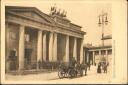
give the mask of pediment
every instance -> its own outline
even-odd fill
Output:
[[[34,12],[17,12],[17,14],[21,15],[32,18],[35,20],[37,20],[41,22],[45,22],[50,23],[50,21],[49,21],[44,17],[43,17],[38,14]]]
[[[14,8],[6,9],[6,11],[10,11],[18,15],[23,16],[30,18],[34,20],[36,20],[43,23],[43,22],[46,23],[51,23],[49,24],[53,23],[53,21],[51,17],[49,15],[45,14],[39,10],[35,8],[29,8],[31,7],[23,8],[15,8],[17,7]],[[9,8],[9,7],[8,6],[8,8]]]

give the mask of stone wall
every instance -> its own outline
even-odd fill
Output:
[[[6,58],[5,58],[7,62],[6,65],[6,67],[7,67],[7,63],[8,63],[10,58],[15,60],[12,61],[16,64],[13,64],[17,66],[14,66],[17,70],[18,66],[18,57],[19,51],[18,53],[19,47],[19,28],[18,30],[19,26],[14,24],[8,24],[10,23],[7,24],[6,22]],[[12,53],[15,52],[15,54]],[[13,57],[11,56],[14,55]],[[9,68],[7,68],[5,68],[7,69]]]

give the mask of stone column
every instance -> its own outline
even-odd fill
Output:
[[[24,68],[24,49],[25,51],[24,41],[25,37],[24,39],[25,35],[24,37],[25,31],[25,26],[22,26],[21,24],[19,31],[19,70],[23,70]]]
[[[37,48],[37,62],[41,61],[42,63],[42,31],[38,31],[38,35]]]
[[[47,55],[46,54],[47,50],[46,37],[46,33],[44,33],[43,36],[43,61],[46,61],[46,57]]]
[[[95,51],[93,51],[93,65],[95,65]]]
[[[38,34],[37,47],[37,69],[40,69],[41,68],[40,64],[42,61],[42,31],[40,30],[39,29]],[[39,64],[39,62],[40,62],[40,63]]]
[[[106,61],[109,62],[108,55],[108,50],[106,50]]]
[[[66,39],[66,47],[65,51],[66,49],[65,53],[66,51],[66,55],[64,61],[65,62],[69,62],[69,36],[67,34]]]
[[[84,62],[86,62],[82,60],[84,59],[83,52],[83,38],[81,41],[80,54],[80,63]]]
[[[74,37],[74,43],[73,54],[73,58],[74,56],[76,60],[77,58],[77,38]]]
[[[49,36],[49,61],[52,61],[53,59],[53,33],[51,32]]]
[[[89,50],[87,53],[87,63],[89,63]]]
[[[101,50],[99,50],[99,56],[101,56]]]
[[[99,59],[100,61],[102,57],[101,54],[101,50],[99,50]]]
[[[57,60],[57,33],[54,33],[54,38],[53,42],[54,40],[53,45],[53,61],[56,62]]]

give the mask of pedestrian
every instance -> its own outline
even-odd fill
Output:
[[[105,74],[106,72],[107,74],[107,64],[104,64],[103,69]]]
[[[77,62],[76,63],[75,57],[71,57],[71,61],[69,63],[69,68],[72,69],[75,67]]]
[[[97,73],[101,73],[101,64],[100,63],[98,64]]]
[[[109,66],[109,62],[107,62],[107,66]]]
[[[88,61],[87,65],[90,71],[90,63]]]
[[[11,67],[11,61],[9,57],[7,60],[5,72],[9,72]]]
[[[42,65],[41,61],[39,59],[38,64],[38,68],[41,69]]]
[[[87,74],[87,65],[86,63],[84,67],[85,69],[85,77]]]
[[[85,72],[85,77],[87,74],[87,69],[88,67],[87,63],[82,62],[81,66],[82,70],[86,71]]]
[[[96,66],[96,63],[93,64]]]

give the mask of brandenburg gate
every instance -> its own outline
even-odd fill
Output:
[[[75,57],[75,59],[81,63],[83,62],[83,41],[85,33],[86,32],[81,31],[81,26],[71,23],[71,21],[67,19],[66,14],[65,12],[61,13],[60,12],[56,12],[54,8],[51,9],[52,12],[50,14],[46,14],[42,12],[38,9],[34,7],[28,7],[10,6],[6,6],[5,12],[5,16],[6,24],[5,22],[6,36],[6,62],[6,71],[28,69],[30,65],[33,66],[33,67],[30,67],[30,69],[34,68],[34,67],[34,64],[37,69],[40,66],[36,67],[38,62],[41,62],[39,63],[46,62],[68,62],[70,61],[70,57]]]

